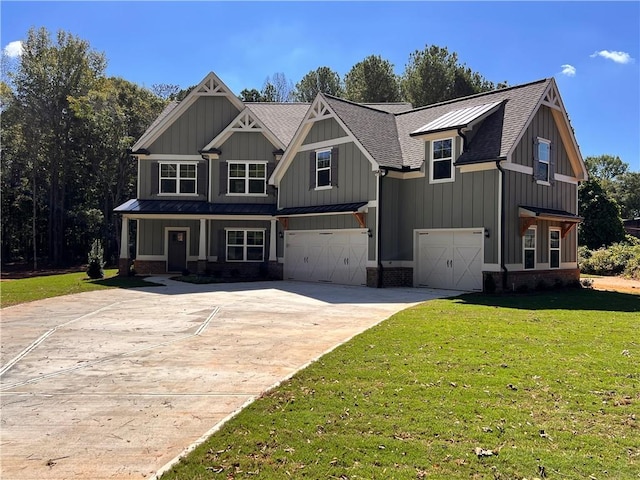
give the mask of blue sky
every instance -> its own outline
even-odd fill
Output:
[[[374,53],[394,63],[397,74],[402,74],[410,53],[434,44],[456,52],[463,63],[493,82],[506,80],[512,85],[555,76],[584,157],[605,154],[619,155],[635,171],[640,171],[640,2],[279,2],[15,2],[3,0],[0,4],[1,22],[1,45],[6,54],[15,51],[16,42],[25,39],[29,28],[45,26],[52,34],[61,28],[88,41],[95,50],[104,52],[108,60],[107,73],[148,87],[156,83],[169,83],[187,87],[197,83],[212,70],[237,94],[244,88],[261,88],[266,77],[282,71],[294,84],[310,71],[325,65],[343,75],[357,62]]]

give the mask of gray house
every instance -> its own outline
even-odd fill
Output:
[[[577,187],[588,175],[553,78],[415,109],[407,104],[358,104],[319,93],[312,104],[242,103],[212,72],[179,104],[170,104],[132,149],[139,171],[137,197],[115,209],[123,215],[121,270],[128,270],[129,222],[137,222],[135,268],[140,274],[208,270],[222,275],[249,277],[267,273],[273,278],[372,286],[411,286],[479,291],[491,285],[508,291],[521,285],[553,284],[577,279]]]

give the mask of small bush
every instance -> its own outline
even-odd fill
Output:
[[[487,293],[491,294],[495,293],[496,289],[496,284],[493,275],[487,275],[485,276],[484,287],[484,292]]]
[[[589,250],[584,247],[579,247],[579,265],[582,272],[587,274],[604,275],[623,275],[630,278],[640,279],[640,243],[633,241],[614,244],[607,248],[602,248],[595,250]]]
[[[105,264],[104,259],[104,250],[100,241],[96,239],[92,244],[91,249],[88,255],[88,261],[87,274],[90,279],[100,279],[104,277],[104,271],[103,269]]]
[[[189,276],[191,272],[190,271],[188,268],[186,268],[182,270],[182,276]]]
[[[548,285],[547,284],[543,279],[539,280],[536,286],[536,290],[539,291],[545,291],[548,289]]]

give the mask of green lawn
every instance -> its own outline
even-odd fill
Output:
[[[117,277],[117,270],[105,270],[105,277],[100,280],[90,280],[84,272],[72,273],[59,275],[43,276],[14,280],[8,280],[0,282],[0,304],[4,307],[46,298],[108,288],[129,288],[159,285],[159,284],[145,281],[139,277]]]
[[[459,298],[433,301],[402,312],[343,345],[249,406],[162,478],[167,479],[239,479],[243,478],[376,479],[638,479],[640,470],[640,296],[589,290],[575,290],[566,292],[505,296],[466,295]],[[493,455],[478,456],[475,449],[491,450]]]

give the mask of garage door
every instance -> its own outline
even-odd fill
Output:
[[[467,291],[482,291],[482,285],[483,241],[484,233],[482,229],[469,230],[434,230],[416,231],[416,285],[433,288],[451,289]]]
[[[352,285],[366,285],[366,267],[368,247],[368,235],[366,230],[324,230],[320,231],[287,231],[285,238],[284,279]]]

